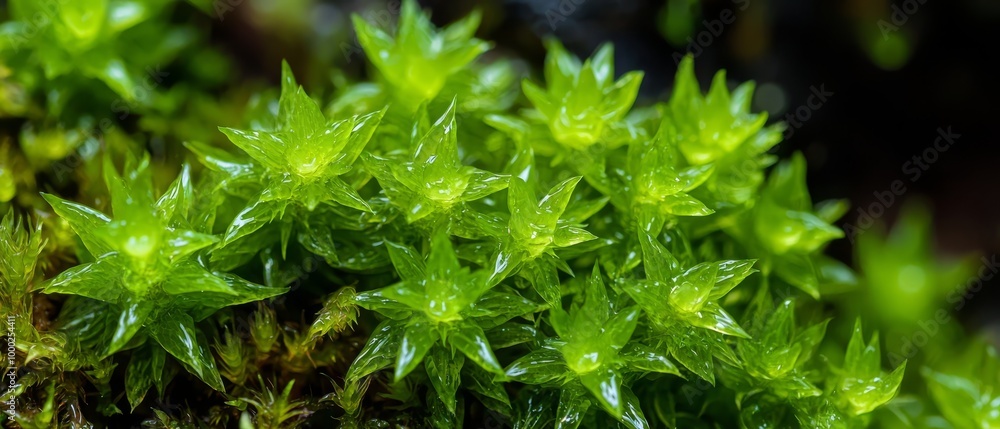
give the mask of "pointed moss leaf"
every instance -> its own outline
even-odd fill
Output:
[[[562,356],[558,351],[547,348],[541,348],[530,352],[519,358],[509,365],[505,371],[505,375],[514,380],[530,384],[544,384],[556,381],[561,379],[567,375],[568,369]]]
[[[892,399],[896,394],[899,388],[905,368],[905,363],[886,376],[881,369],[881,355],[879,345],[878,333],[874,333],[868,345],[864,341],[861,320],[857,319],[854,330],[845,355],[843,372],[836,393],[840,400],[846,403],[846,411],[852,415],[867,414]]]
[[[638,397],[626,386],[622,386],[621,391],[623,402],[623,413],[621,418],[622,424],[631,429],[647,429],[651,427],[642,411]]]
[[[134,301],[128,300],[125,304],[124,308],[119,315],[117,321],[117,328],[115,329],[105,355],[109,356],[127,345],[129,341],[133,338],[146,323],[153,309],[153,303],[146,301]]]
[[[424,365],[430,380],[431,384],[436,392],[438,397],[450,412],[454,414],[456,411],[456,400],[457,394],[461,381],[461,372],[464,361],[461,355],[453,355],[445,347],[436,346],[430,351],[424,361]]]
[[[818,299],[820,295],[818,273],[811,257],[806,255],[792,254],[787,254],[776,259],[773,263],[775,272],[779,277],[813,297]]]
[[[693,164],[701,165],[717,160],[737,151],[749,138],[761,130],[767,119],[767,114],[751,114],[744,101],[745,95],[735,102],[731,99],[723,72],[717,73],[706,97],[702,95],[693,71],[693,58],[689,55],[682,60],[679,66],[675,83],[675,90],[669,102],[668,117],[677,126],[682,136],[679,146],[686,159]]]
[[[45,293],[57,293],[78,295],[102,301],[113,302],[118,302],[122,292],[119,288],[109,287],[109,280],[115,277],[119,272],[110,261],[100,261],[76,266],[67,270],[45,283],[44,289]]]
[[[187,210],[193,197],[193,186],[191,182],[190,172],[190,168],[188,164],[183,164],[179,175],[164,193],[156,202],[156,206],[160,217],[167,219],[173,218],[175,214],[182,219],[187,219]]]
[[[450,332],[448,342],[464,354],[472,361],[484,369],[497,374],[504,374],[504,371],[493,352],[491,347],[482,328],[477,325],[470,323],[461,323]]]
[[[720,306],[713,302],[705,304],[700,310],[684,315],[685,320],[695,326],[713,330],[728,335],[749,338],[749,336],[725,310]]]
[[[531,185],[518,178],[512,178],[508,190],[508,204],[511,215],[507,235],[502,238],[501,252],[495,259],[497,263],[510,258],[519,253],[524,253],[526,260],[536,259],[546,251],[554,247],[563,247],[556,243],[557,236],[562,238],[562,244],[575,244],[592,238],[593,236],[575,226],[559,221],[566,210],[572,194],[581,177],[575,177],[556,184],[546,195],[537,200]]]
[[[188,222],[185,215],[193,199],[187,198],[186,169],[164,195],[155,198],[148,155],[138,158],[127,155],[124,173],[120,174],[108,158],[104,164],[104,176],[111,192],[111,205],[115,218],[109,219],[54,198],[50,199],[71,222],[85,221],[78,232],[85,243],[101,243],[94,262],[68,270],[50,282],[48,291],[87,296],[107,302],[118,314],[116,322],[93,327],[104,331],[90,334],[91,338],[102,338],[107,342],[87,345],[100,347],[108,355],[127,346],[144,331],[211,387],[222,390],[221,380],[203,336],[193,325],[223,307],[277,295],[284,290],[255,285],[231,275],[208,272],[191,259],[195,252],[212,244],[215,238],[183,228]]]
[[[623,400],[621,392],[621,386],[622,380],[620,375],[614,370],[610,368],[603,368],[580,375],[580,380],[583,384],[604,408],[607,412],[617,419],[621,419],[623,412]]]
[[[396,382],[402,379],[420,364],[425,356],[431,348],[438,341],[439,337],[437,332],[429,322],[418,320],[407,325],[400,341],[395,366],[394,378]]]
[[[471,306],[467,314],[470,318],[475,318],[478,325],[485,329],[489,329],[508,321],[515,317],[530,314],[539,309],[539,305],[514,293],[506,293],[492,290],[487,292]]]
[[[679,369],[667,356],[650,347],[640,344],[630,344],[621,352],[622,361],[628,368],[638,371],[645,371],[669,374],[680,375]]]
[[[521,323],[511,322],[507,322],[486,331],[487,339],[496,351],[505,348],[520,344],[528,343],[539,339],[539,332],[533,326]]]
[[[406,214],[407,222],[414,223],[434,214],[456,219],[461,213],[464,203],[480,199],[505,188],[507,184],[507,178],[462,164],[457,143],[458,128],[455,117],[456,105],[453,99],[445,113],[422,133],[415,129],[409,157],[395,162],[371,156],[365,158],[391,202]],[[418,111],[418,119],[427,120],[426,108]]]
[[[679,273],[680,269],[680,264],[672,254],[653,236],[646,232],[640,232],[639,238],[643,256],[644,268],[647,278],[659,282],[669,282],[673,278],[675,273]]]
[[[743,281],[747,277],[756,271],[753,267],[756,262],[755,260],[730,260],[709,263],[717,266],[717,273],[715,279],[715,286],[709,295],[708,300],[716,300],[722,298]]]
[[[713,264],[704,263],[695,266],[688,269],[676,279],[677,283],[672,290],[670,296],[670,303],[677,308],[685,312],[698,312],[706,303],[712,290],[715,285],[718,272],[718,266]]]
[[[715,384],[715,366],[713,360],[713,351],[706,334],[701,331],[691,329],[683,339],[678,340],[676,346],[671,348],[671,355],[682,365],[688,370],[713,385]]]
[[[231,142],[245,152],[256,161],[266,168],[277,169],[284,167],[287,162],[284,156],[284,148],[290,145],[284,136],[261,131],[246,131],[229,128],[220,128],[220,131],[228,137]]]
[[[380,323],[373,331],[367,342],[350,367],[345,378],[347,383],[358,383],[362,378],[380,370],[390,367],[396,361],[395,356],[400,348],[401,339],[405,325],[397,321],[387,320]]]
[[[150,325],[150,334],[163,348],[188,368],[199,378],[215,390],[224,391],[221,378],[215,365],[211,352],[204,335],[200,334],[194,325],[194,321],[189,316],[179,313],[171,313],[161,317]]]
[[[570,385],[560,389],[559,402],[556,418],[556,427],[562,429],[574,429],[579,427],[583,421],[584,416],[591,406],[593,401],[584,388],[576,386]]]
[[[153,385],[161,382],[163,375],[166,354],[162,347],[151,343],[147,343],[133,352],[126,370],[125,384],[127,397],[133,411],[141,403],[147,392]]]
[[[111,221],[102,213],[85,206],[65,200],[50,194],[42,193],[43,197],[52,207],[56,214],[68,222],[71,228],[80,236],[81,240],[90,252],[96,256],[102,255],[111,251],[110,247],[91,233]]]
[[[569,149],[585,149],[603,138],[607,129],[623,121],[635,101],[642,78],[642,72],[629,72],[614,82],[613,49],[610,44],[603,45],[594,56],[583,63],[569,55],[558,41],[550,39],[546,44],[548,51],[545,68],[546,90],[528,81],[522,82],[522,90],[535,107],[556,141]]]
[[[480,21],[480,14],[475,12],[440,31],[433,27],[427,14],[423,13],[415,0],[405,0],[402,5],[398,28],[394,38],[384,29],[379,28],[355,14],[352,18],[359,42],[370,60],[395,90],[400,100],[413,108],[425,101],[432,99],[441,91],[449,77],[465,67],[490,47],[489,43],[474,38],[473,34]]]
[[[843,232],[814,214],[809,195],[805,190],[805,161],[803,155],[796,153],[791,161],[781,164],[772,173],[762,193],[761,201],[754,209],[754,230],[761,243],[771,252],[777,255],[812,253],[831,240],[843,237]]]
[[[424,264],[421,256],[411,247],[392,242],[387,242],[386,246],[394,267],[403,281],[418,281],[425,276]]]
[[[940,407],[942,415],[950,422],[961,427],[989,427],[997,424],[1000,420],[995,414],[996,404],[1000,403],[1000,399],[994,391],[990,393],[988,386],[977,379],[965,377],[955,374],[940,372],[925,367],[921,372],[927,383],[928,389],[937,406]]]

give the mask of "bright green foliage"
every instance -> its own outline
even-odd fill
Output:
[[[723,207],[745,204],[753,197],[764,176],[763,169],[775,162],[775,157],[765,153],[780,140],[784,125],[780,124],[765,127],[767,113],[754,114],[749,112],[754,88],[753,82],[744,83],[731,92],[728,89],[724,71],[717,72],[707,95],[703,96],[694,72],[694,62],[692,56],[687,56],[680,62],[672,96],[665,110],[666,119],[677,129],[678,148],[690,165],[704,165],[712,163],[716,166],[716,172],[706,185],[706,189],[714,204]]]
[[[4,315],[15,315],[14,328],[15,335],[25,344],[36,339],[37,334],[31,323],[32,303],[30,292],[35,286],[35,277],[38,258],[42,250],[41,225],[26,229],[26,225],[13,212],[8,212],[0,220],[0,288],[0,302],[4,310]]]
[[[605,44],[589,59],[583,62],[569,54],[558,41],[552,39],[547,42],[548,53],[544,70],[547,89],[543,89],[528,80],[523,81],[522,89],[548,127],[555,141],[569,149],[584,149],[600,141],[605,141],[611,144],[621,142],[623,134],[630,134],[629,125],[623,120],[635,101],[642,78],[643,72],[631,71],[615,81],[613,45]]]
[[[250,335],[256,348],[258,354],[265,354],[271,351],[279,338],[278,324],[273,310],[268,307],[261,307],[251,315],[250,322]]]
[[[439,31],[431,23],[428,16],[419,10],[419,6],[415,0],[403,0],[398,28],[393,36],[384,29],[378,28],[357,15],[351,16],[360,43],[368,57],[391,87],[396,100],[412,108],[432,99],[441,91],[450,76],[464,69],[480,55],[490,49],[491,44],[473,37],[481,19],[480,12],[475,12]]]
[[[480,199],[506,188],[508,179],[503,176],[461,164],[457,142],[457,125],[455,117],[456,104],[453,100],[445,113],[429,127],[425,109],[420,110],[412,134],[414,141],[408,155],[394,159],[369,156],[365,158],[366,164],[378,181],[391,202],[404,214],[407,222],[412,223],[424,220],[432,226],[451,221],[473,223],[476,216],[467,213],[464,203]]]
[[[360,306],[376,311],[389,318],[381,323],[355,361],[347,375],[347,383],[357,383],[362,377],[394,364],[394,380],[398,382],[423,363],[435,391],[451,413],[455,412],[458,375],[464,364],[459,352],[481,368],[497,374],[504,373],[485,336],[484,329],[492,328],[514,317],[534,312],[536,305],[514,293],[492,288],[485,271],[472,271],[467,267],[462,267],[447,235],[439,233],[433,236],[430,253],[426,262],[414,248],[392,243],[388,244],[389,253],[402,281],[396,285],[357,295],[357,301]]]
[[[693,57],[686,57],[680,64],[674,89],[669,105],[670,118],[677,127],[682,137],[679,142],[679,149],[691,164],[700,165],[716,161],[735,151],[763,127],[767,119],[767,114],[753,114],[749,112],[750,97],[752,89],[751,85],[742,86],[732,94],[728,90],[724,72],[720,71],[715,76],[708,94],[703,97],[693,70]]]
[[[706,181],[713,173],[715,167],[711,164],[687,166],[682,162],[677,143],[678,134],[672,123],[664,120],[654,139],[641,139],[631,142],[628,148],[626,169],[619,170],[618,185],[612,187],[622,191],[611,194],[612,202],[622,210],[636,215],[634,221],[640,229],[657,233],[670,216],[704,216],[712,214],[714,211],[688,193]]]
[[[743,364],[743,368],[727,368],[723,373],[722,381],[736,390],[749,392],[755,389],[767,389],[768,393],[783,398],[798,399],[821,395],[821,390],[812,383],[807,375],[808,369],[804,367],[815,353],[825,334],[828,321],[821,322],[804,328],[798,327],[795,320],[795,303],[791,299],[780,303],[775,307],[764,301],[756,310],[753,324],[749,327],[751,336],[738,340],[736,344],[736,353]]]
[[[246,206],[233,217],[223,237],[220,250],[212,253],[212,260],[221,268],[235,268],[274,243],[281,243],[281,257],[286,256],[288,244],[297,229],[299,242],[334,263],[352,264],[340,260],[344,243],[339,241],[348,234],[337,229],[362,230],[367,223],[356,216],[358,212],[371,212],[372,208],[357,190],[367,180],[367,176],[358,174],[355,163],[380,121],[386,109],[335,121],[328,121],[315,101],[297,83],[288,64],[284,62],[282,70],[282,84],[277,114],[251,121],[252,130],[219,129],[250,158],[235,156],[204,144],[187,143],[203,164],[215,172],[217,181],[212,192],[222,191],[246,202]],[[330,225],[325,222],[313,223],[313,219],[342,218],[344,222]],[[356,265],[365,265],[370,258],[365,258]],[[359,244],[370,248],[370,242]]]
[[[10,1],[11,22],[0,23],[0,48],[19,41],[36,10],[57,16],[16,49],[0,49],[0,116],[0,164],[0,252],[0,302],[13,325],[18,384],[0,399],[18,398],[14,423],[24,427],[109,427],[140,422],[149,427],[271,427],[760,428],[976,428],[997,426],[998,361],[993,350],[969,340],[952,317],[978,289],[968,264],[945,265],[932,257],[927,218],[905,214],[892,236],[832,225],[848,209],[844,201],[813,202],[806,186],[806,158],[798,153],[782,164],[770,153],[784,127],[751,110],[752,82],[729,89],[722,72],[703,95],[690,56],[681,61],[670,100],[635,107],[642,72],[616,74],[610,43],[580,61],[555,40],[548,41],[543,83],[533,84],[523,63],[477,39],[478,12],[439,31],[414,0],[403,0],[395,32],[353,16],[360,47],[345,43],[344,54],[367,54],[369,80],[313,51],[291,55],[311,93],[307,94],[284,62],[279,86],[240,80],[225,67],[228,53],[189,45],[199,35],[172,23],[207,11],[220,20],[239,15],[260,17],[261,32],[278,22],[301,24],[313,1],[297,0],[274,11],[249,3],[237,14],[228,3],[108,0],[38,2]],[[861,276],[823,253],[830,242],[845,236],[858,239]],[[86,130],[117,96],[126,106],[98,136]],[[155,64],[170,72],[170,80],[141,80],[138,73]],[[318,48],[347,28],[322,36],[308,26]],[[983,260],[979,276],[992,275],[993,260]],[[150,96],[131,101],[139,88]]]
[[[996,350],[993,346],[986,344],[976,344],[954,360],[945,371],[939,371],[929,368],[924,368],[922,374],[926,380],[930,396],[943,416],[957,429],[990,428],[1000,426],[1000,372]]]
[[[536,198],[533,186],[519,178],[511,178],[508,190],[508,205],[510,216],[506,230],[501,232],[499,251],[493,259],[492,264],[493,271],[490,277],[490,284],[494,284],[518,270],[530,279],[537,293],[550,305],[558,305],[560,292],[555,270],[560,264],[554,250],[579,244],[597,238],[578,224],[565,216],[572,193],[582,178],[578,177],[568,179],[557,184],[546,194],[540,198]]]
[[[0,48],[7,60],[26,71],[38,68],[47,80],[58,82],[57,78],[69,75],[76,77],[81,76],[99,80],[124,100],[138,104],[149,102],[148,93],[138,91],[149,68],[175,55],[180,48],[193,41],[192,34],[181,27],[164,30],[165,24],[156,21],[163,17],[171,2],[166,0],[93,0],[42,2],[30,0],[13,0],[10,5],[13,18],[17,20],[4,23],[0,29],[4,36]],[[70,94],[63,93],[49,99],[55,102],[53,108],[59,111]],[[63,83],[53,83],[60,92],[67,92],[71,89]]]
[[[722,366],[721,379],[723,384],[747,398],[743,400],[744,411],[740,416],[742,424],[748,427],[759,427],[774,415],[792,416],[802,427],[864,427],[869,419],[867,415],[890,400],[897,394],[905,368],[905,363],[888,374],[881,370],[881,357],[877,332],[868,343],[864,342],[860,321],[855,324],[853,334],[847,348],[842,367],[832,368],[829,374],[821,377],[811,362],[818,353],[830,320],[819,321],[803,328],[797,327],[794,300],[785,300],[776,307],[769,304],[769,298],[758,296],[750,326],[751,338],[737,340],[736,351],[742,367],[727,364]]]
[[[291,220],[283,217],[289,206],[313,211],[320,204],[336,205],[369,212],[370,207],[353,186],[340,177],[348,173],[370,138],[384,111],[377,112],[332,122],[328,121],[315,101],[297,84],[288,64],[284,62],[282,72],[282,90],[278,108],[277,127],[271,130],[240,130],[228,128],[220,129],[232,142],[253,159],[252,164],[236,165],[212,156],[208,150],[202,151],[201,160],[231,175],[223,181],[257,180],[263,188],[259,195],[238,214],[225,234],[223,245],[227,245],[254,232],[276,219],[283,221],[282,244],[284,249],[291,230]],[[225,186],[237,186],[232,183],[223,182]],[[198,150],[198,146],[192,145],[192,149]]]
[[[217,237],[193,231],[187,221],[187,213],[193,197],[189,170],[185,168],[164,194],[157,198],[154,193],[148,156],[138,160],[130,156],[126,161],[124,176],[118,174],[110,159],[105,161],[104,175],[111,197],[112,217],[85,206],[50,195],[44,195],[55,212],[70,224],[94,259],[66,271],[45,283],[44,292],[75,295],[106,303],[113,318],[97,329],[105,347],[97,352],[104,356],[141,344],[147,336],[159,346],[146,345],[155,356],[161,346],[209,385],[218,390],[224,389],[206,340],[194,325],[222,307],[253,301],[280,294],[284,289],[259,286],[230,274],[209,271],[194,255],[215,244]],[[139,403],[146,388],[162,375],[162,356],[158,365],[148,365],[138,358],[130,368],[128,382],[133,407]]]
[[[906,366],[905,362],[888,374],[882,371],[879,339],[876,331],[868,343],[864,342],[860,318],[856,324],[844,358],[844,366],[836,378],[834,396],[839,408],[851,416],[869,413],[887,402],[895,396],[899,388]]]
[[[759,200],[753,208],[745,214],[744,220],[727,231],[755,253],[761,255],[762,271],[767,275],[773,273],[783,280],[799,288],[815,298],[820,296],[820,267],[825,261],[819,253],[829,241],[843,237],[843,232],[830,224],[846,212],[846,205],[840,201],[814,207],[805,184],[805,159],[798,153],[790,161],[777,166],[761,190]]]
[[[733,260],[701,263],[690,267],[683,266],[664,246],[648,233],[642,232],[640,236],[645,279],[639,280],[622,279],[620,287],[647,313],[656,341],[649,345],[656,349],[666,348],[677,361],[690,371],[714,384],[713,360],[707,356],[714,356],[727,362],[736,362],[724,336],[750,337],[718,302],[753,272],[754,260]]]
[[[595,266],[592,276],[585,284],[583,304],[576,304],[567,312],[557,307],[550,309],[550,322],[557,336],[511,364],[506,371],[507,376],[524,383],[553,385],[561,388],[557,414],[558,427],[571,428],[579,426],[591,403],[584,395],[589,395],[607,412],[630,427],[645,427],[645,421],[636,397],[622,381],[628,372],[648,372],[680,375],[678,369],[667,357],[653,348],[628,343],[637,326],[641,312],[635,307],[615,309],[608,297],[599,269]]]

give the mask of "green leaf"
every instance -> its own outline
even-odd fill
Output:
[[[607,412],[617,419],[621,420],[624,412],[624,407],[621,389],[622,380],[620,375],[611,368],[604,368],[580,375],[580,380],[582,383],[598,401]]]
[[[426,276],[425,272],[423,260],[416,250],[411,247],[391,242],[387,242],[386,247],[393,264],[402,280],[407,281],[418,281]]]
[[[482,368],[499,375],[505,373],[493,352],[482,328],[477,325],[470,323],[461,323],[449,332],[448,342],[457,349]]]
[[[150,387],[161,382],[163,375],[166,353],[161,347],[151,343],[147,343],[133,352],[127,368],[125,381],[127,397],[132,410],[139,406]]]
[[[238,294],[225,279],[216,275],[204,268],[194,263],[188,263],[174,267],[163,286],[163,290],[170,295],[191,294],[216,293],[236,296]]]
[[[650,427],[641,409],[638,397],[627,387],[623,386],[621,390],[622,397],[624,401],[623,412],[621,419],[622,423],[627,427],[631,429],[646,429]]]
[[[421,363],[424,357],[437,342],[440,337],[432,324],[423,320],[416,320],[407,324],[403,333],[396,356],[394,376],[395,383],[401,380]]]
[[[398,99],[412,109],[425,101],[432,99],[441,91],[450,76],[466,67],[481,54],[490,48],[490,44],[472,37],[481,20],[478,12],[471,14],[441,31],[436,30],[414,0],[405,0],[402,5],[398,28],[394,38],[387,32],[370,24],[356,14],[351,17],[361,45],[370,60],[394,89]]]
[[[224,392],[224,388],[206,339],[196,328],[190,316],[180,313],[170,313],[159,318],[148,326],[150,334],[164,349],[187,367],[200,379],[217,391]]]
[[[373,331],[364,347],[351,365],[345,378],[348,384],[358,383],[362,378],[380,370],[390,367],[396,360],[405,326],[402,322],[387,320],[380,323]]]
[[[666,355],[662,354],[654,349],[641,344],[629,344],[620,355],[624,364],[631,370],[680,375],[679,369],[670,361]]]
[[[702,309],[693,313],[686,314],[684,317],[687,322],[693,325],[719,332],[723,334],[746,338],[750,337],[722,307],[715,303],[710,302],[705,304]]]
[[[444,347],[437,346],[432,348],[424,361],[424,364],[431,383],[439,398],[453,415],[456,411],[456,399],[458,390],[461,382],[460,375],[464,360],[461,355],[452,354]]]
[[[583,420],[585,414],[592,404],[587,391],[583,388],[573,385],[568,385],[560,390],[559,401],[556,418],[556,427],[562,429],[574,429],[580,426]]]
[[[568,369],[562,356],[558,351],[547,348],[541,348],[532,351],[511,363],[505,371],[505,375],[514,380],[530,384],[544,384],[553,382],[567,376]]]
[[[117,322],[117,327],[114,332],[107,350],[104,356],[109,356],[126,346],[139,331],[147,322],[153,310],[153,303],[146,301],[140,301],[126,300],[125,307],[119,315]]]
[[[42,193],[42,197],[50,204],[57,215],[68,222],[73,231],[80,236],[82,241],[91,254],[98,256],[111,252],[111,248],[92,233],[109,222],[110,218],[99,212],[88,207],[62,199],[50,194]]]
[[[44,289],[45,293],[57,293],[77,295],[108,302],[118,302],[122,293],[121,288],[109,287],[109,279],[113,279],[117,271],[110,261],[100,260],[93,263],[78,265],[67,270],[45,283]]]

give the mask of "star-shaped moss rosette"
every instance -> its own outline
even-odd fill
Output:
[[[494,287],[487,282],[488,273],[461,266],[448,235],[439,232],[432,237],[430,253],[426,262],[414,248],[396,244],[387,244],[391,259],[402,281],[393,286],[358,294],[356,300],[360,306],[380,313],[387,318],[374,331],[370,339],[351,366],[346,377],[348,388],[361,382],[365,376],[394,365],[394,380],[399,382],[422,363],[440,400],[454,413],[459,380],[457,376],[467,358],[483,369],[498,375],[504,374],[484,332],[513,318],[536,311],[538,306],[509,290]]]
[[[634,137],[636,132],[625,119],[635,101],[643,73],[638,71],[628,72],[616,81],[614,77],[613,46],[609,44],[602,45],[595,54],[581,64],[580,60],[569,54],[557,40],[551,39],[546,42],[548,52],[544,71],[547,88],[542,88],[528,80],[522,81],[522,89],[536,110],[537,119],[547,124],[553,139],[563,147],[576,150],[585,149],[601,141],[611,146],[627,141],[626,137]]]
[[[557,272],[557,268],[566,271],[570,269],[555,254],[556,249],[564,248],[598,238],[585,230],[567,210],[573,191],[582,177],[570,178],[557,184],[546,194],[540,198],[535,198],[534,185],[526,182],[519,177],[511,177],[508,188],[508,205],[510,216],[507,227],[501,230],[502,237],[497,237],[499,249],[492,261],[492,271],[489,282],[495,284],[516,273],[528,279],[545,302],[551,305],[559,305],[561,294]]]
[[[490,43],[473,37],[481,20],[481,14],[477,11],[439,31],[430,21],[429,16],[420,10],[416,0],[403,0],[398,27],[394,35],[367,22],[361,16],[354,14],[352,18],[359,42],[372,63],[392,88],[393,98],[412,111],[422,104],[435,98],[452,75],[464,69],[480,55],[490,49]]]
[[[805,183],[805,158],[799,153],[795,153],[790,160],[779,165],[772,171],[767,183],[760,191],[760,197],[753,208],[743,214],[742,219],[726,229],[728,233],[746,246],[749,254],[760,255],[761,272],[766,276],[774,275],[818,299],[823,278],[820,268],[829,263],[828,258],[822,256],[821,251],[830,240],[844,237],[843,232],[830,224],[846,212],[846,204],[840,202],[824,203],[814,206]]]
[[[656,339],[650,346],[657,349],[665,347],[673,358],[690,371],[711,383],[715,381],[713,360],[705,358],[712,355],[723,361],[732,362],[736,361],[726,341],[726,337],[749,337],[747,333],[718,302],[753,272],[754,260],[731,260],[701,263],[685,267],[654,236],[642,231],[639,235],[645,279],[621,279],[618,286],[635,301],[648,316],[651,333],[650,338]]]
[[[744,424],[751,426],[767,421],[773,421],[774,415],[792,415],[802,425],[808,427],[865,427],[870,412],[891,400],[898,390],[905,368],[905,364],[888,374],[882,371],[877,332],[868,343],[864,342],[860,323],[855,324],[853,334],[847,347],[842,368],[833,367],[825,375],[810,363],[824,338],[829,319],[813,323],[803,328],[796,327],[795,302],[789,298],[775,306],[770,303],[770,295],[765,293],[757,296],[748,313],[750,330],[753,337],[737,339],[735,348],[742,365],[723,365],[720,370],[720,378],[727,387],[736,391],[744,411],[741,415]]]
[[[760,390],[765,390],[769,393],[785,400],[818,396],[823,393],[810,376],[809,369],[804,366],[815,353],[826,332],[828,319],[801,329],[796,326],[794,301],[790,299],[781,302],[776,306],[771,303],[769,294],[760,294],[756,299],[744,322],[752,335],[736,339],[736,353],[741,365],[723,364],[720,369],[720,378],[725,385],[739,392],[751,393]]]
[[[689,166],[678,151],[678,134],[672,122],[663,121],[654,139],[635,139],[628,146],[625,168],[613,168],[611,201],[618,209],[633,217],[629,221],[639,229],[657,235],[667,221],[677,216],[705,216],[715,212],[689,193],[706,181],[715,170],[712,164]]]
[[[681,61],[674,83],[674,91],[664,111],[665,120],[673,124],[680,151],[691,165],[715,164],[715,171],[697,195],[715,209],[745,205],[753,197],[764,177],[764,169],[774,163],[777,157],[765,153],[782,139],[783,124],[779,124],[765,127],[767,113],[754,114],[749,111],[754,88],[753,82],[744,83],[731,92],[728,88],[724,71],[717,72],[707,95],[703,95],[694,72],[693,57],[689,55]]]
[[[224,249],[276,220],[282,223],[281,233],[282,249],[286,248],[294,220],[303,218],[322,205],[371,212],[371,207],[344,176],[352,171],[354,164],[371,137],[385,110],[334,121],[327,120],[316,101],[309,97],[297,83],[287,62],[282,63],[282,89],[278,107],[276,130],[240,130],[229,128],[219,128],[233,143],[253,159],[251,163],[233,163],[217,150],[196,143],[188,145],[210,169],[231,174],[223,178],[220,187],[233,187],[253,176],[261,192],[235,218],[226,232],[222,242],[224,251],[212,258],[218,258],[227,251],[246,252],[242,247],[251,247],[254,254],[266,240],[260,240],[250,243],[245,240],[236,245],[237,249]],[[285,216],[289,212],[304,211],[302,215]]]
[[[363,159],[389,199],[404,215],[408,223],[419,222],[433,230],[455,224],[454,233],[471,238],[483,235],[483,231],[477,231],[475,215],[470,213],[465,203],[483,198],[507,187],[508,177],[462,164],[457,139],[458,128],[455,118],[456,105],[454,99],[442,116],[429,126],[425,107],[419,110],[413,133],[415,138],[407,155],[384,158],[367,154]]]
[[[844,357],[843,366],[834,370],[829,384],[832,389],[831,395],[835,404],[846,416],[854,417],[870,413],[892,399],[898,392],[906,367],[906,361],[888,373],[882,370],[879,336],[877,330],[871,337],[869,341],[865,343],[861,320],[857,319]]]
[[[630,428],[647,427],[637,397],[624,383],[625,378],[634,373],[658,373],[679,375],[678,369],[666,356],[654,349],[630,341],[638,324],[641,312],[636,306],[616,310],[608,296],[599,268],[595,264],[592,276],[584,283],[582,304],[578,299],[568,312],[559,307],[550,308],[550,322],[557,336],[542,343],[540,347],[510,364],[506,370],[506,376],[523,383],[545,385],[560,389],[556,419],[558,428],[574,428],[579,426],[594,399],[609,414]]]
[[[69,269],[45,283],[43,292],[76,295],[102,302],[109,315],[102,326],[92,326],[86,330],[100,337],[103,350],[91,351],[106,357],[120,350],[140,346],[148,336],[157,346],[147,343],[138,349],[157,358],[151,361],[134,357],[128,374],[143,373],[147,375],[127,378],[130,402],[136,406],[152,382],[162,374],[164,349],[211,387],[221,391],[223,386],[207,342],[195,325],[221,308],[263,299],[283,293],[285,289],[257,285],[230,274],[210,271],[199,261],[198,253],[218,243],[217,237],[192,230],[186,218],[193,197],[189,170],[186,166],[163,195],[155,199],[148,155],[139,160],[130,156],[125,162],[124,177],[118,174],[109,158],[104,165],[105,181],[110,191],[112,217],[85,206],[48,194],[43,195],[55,212],[73,228],[93,260]],[[63,322],[67,325],[92,323],[82,320]],[[81,318],[94,319],[94,315],[76,312]],[[133,365],[149,365],[155,363],[152,367],[133,368]]]

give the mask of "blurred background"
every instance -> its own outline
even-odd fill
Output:
[[[893,224],[904,207],[932,213],[932,231],[926,244],[898,239],[898,246],[928,246],[933,259],[944,262],[964,260],[974,269],[1000,251],[1000,192],[997,188],[1000,130],[996,125],[998,86],[991,82],[1000,2],[989,0],[846,0],[833,2],[786,0],[621,0],[482,0],[474,1],[421,1],[437,25],[444,25],[479,7],[484,21],[477,36],[497,44],[489,54],[522,58],[527,69],[538,69],[544,59],[543,39],[554,36],[579,57],[587,57],[603,42],[615,43],[617,72],[645,70],[640,104],[668,98],[678,58],[687,52],[695,56],[696,71],[704,88],[717,70],[725,69],[732,84],[752,79],[758,85],[753,107],[791,125],[776,153],[784,157],[798,150],[806,155],[813,199],[848,198],[853,208],[839,223],[844,228],[859,227],[857,237],[879,233],[869,222]],[[315,72],[317,61],[352,74],[365,72],[364,55],[350,31],[349,17],[352,12],[387,26],[395,21],[400,7],[397,1],[219,0],[209,3],[213,41],[236,59],[238,79],[277,81],[281,57]],[[985,330],[1000,339],[1000,316],[994,310],[1000,302],[999,275],[958,304],[951,301],[963,298],[947,292],[964,289],[970,278],[945,276],[952,284],[939,284],[931,307],[952,308],[969,330]],[[900,290],[919,288],[907,274],[905,262],[896,261],[902,271],[886,273]],[[833,243],[830,253],[847,263],[853,260],[851,239]],[[910,302],[904,299],[882,305],[906,307]],[[331,79],[330,75],[310,75],[307,80]],[[875,297],[893,298],[892,287]]]

